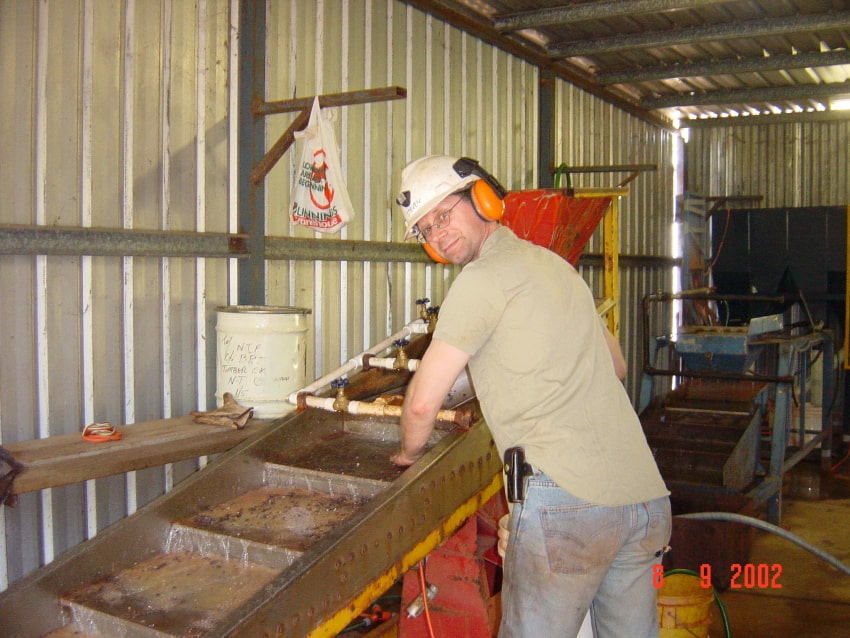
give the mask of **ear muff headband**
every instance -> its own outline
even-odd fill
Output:
[[[477,214],[487,221],[498,221],[502,216],[504,209],[503,200],[506,194],[505,190],[495,177],[481,167],[476,160],[466,157],[461,157],[452,165],[455,171],[461,178],[465,178],[472,174],[481,177],[473,183],[470,192],[472,201]]]

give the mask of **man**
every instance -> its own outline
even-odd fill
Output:
[[[471,159],[429,155],[403,169],[400,202],[408,236],[416,235],[438,259],[463,266],[443,302],[431,343],[407,389],[403,407],[401,450],[391,458],[396,465],[409,466],[422,456],[437,412],[457,376],[467,365],[481,408],[499,451],[521,446],[533,473],[525,479],[525,501],[513,505],[503,582],[500,638],[575,637],[589,608],[597,638],[640,638],[658,635],[653,566],[659,563],[672,529],[668,494],[620,378],[626,370],[617,343],[598,317],[591,291],[576,270],[557,254],[522,240],[496,221],[504,192],[496,180]]]

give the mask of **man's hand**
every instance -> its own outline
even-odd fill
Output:
[[[403,450],[393,455],[390,459],[392,463],[400,467],[407,467],[411,465],[417,461],[422,456],[420,455],[414,457],[406,455]]]
[[[510,531],[508,527],[509,524],[510,514],[506,514],[499,519],[497,532],[498,538],[497,547],[497,551],[500,557],[504,560],[507,547],[510,536]]]
[[[398,466],[407,467],[423,456],[434,428],[436,415],[455,381],[468,362],[469,356],[459,349],[437,339],[432,339],[431,343],[423,356],[417,370],[406,388],[401,417],[401,436],[400,451],[391,457],[391,461]]]

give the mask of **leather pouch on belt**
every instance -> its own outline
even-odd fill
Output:
[[[523,502],[525,495],[525,477],[533,473],[531,467],[525,460],[525,455],[522,447],[511,447],[506,450],[504,454],[504,468],[508,501],[512,503],[519,503]]]

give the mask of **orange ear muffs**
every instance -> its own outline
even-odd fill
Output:
[[[435,262],[441,264],[449,264],[450,262],[439,255],[435,249],[427,243],[423,243],[422,245],[427,255]]]
[[[497,221],[501,219],[504,211],[504,201],[486,179],[479,179],[474,182],[471,188],[471,198],[475,209],[482,218],[489,221]]]

